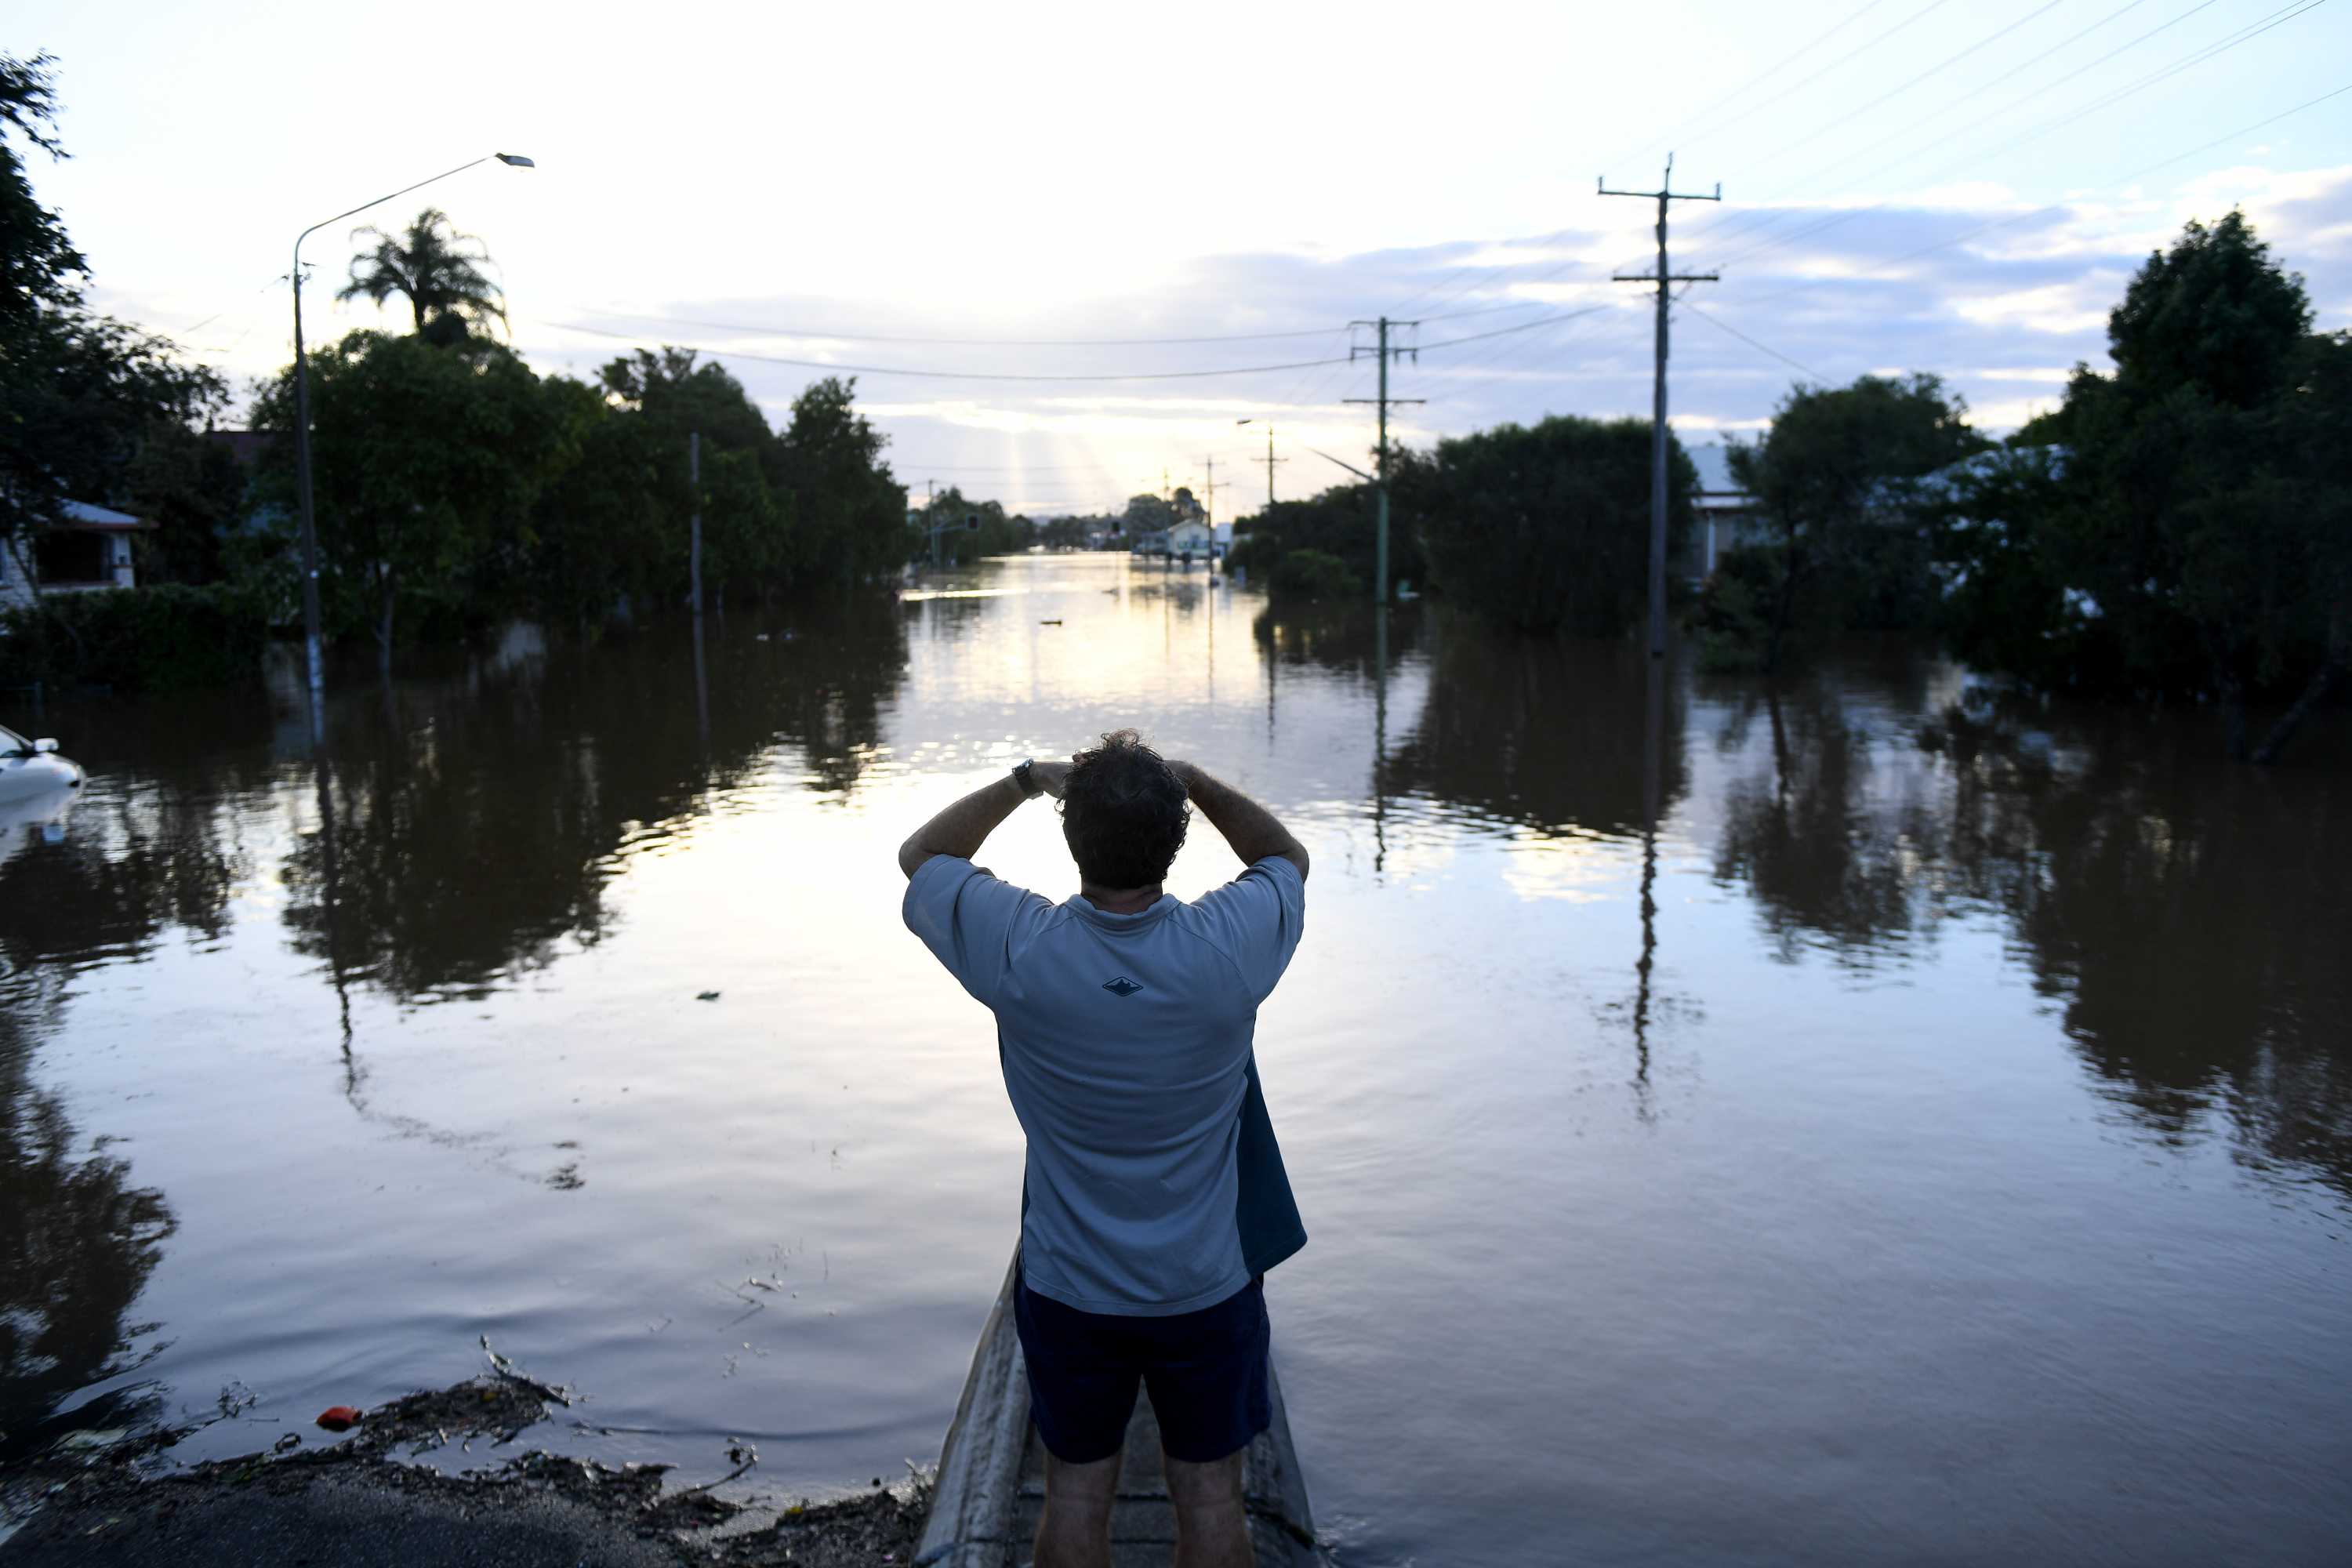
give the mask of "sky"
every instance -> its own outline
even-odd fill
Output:
[[[508,296],[513,343],[539,370],[583,375],[631,347],[684,343],[720,358],[778,425],[820,366],[844,367],[919,505],[929,481],[1038,515],[1116,509],[1129,493],[1189,483],[1225,518],[1264,501],[1270,425],[1279,496],[1343,483],[1373,446],[1374,319],[1422,351],[1391,365],[1391,437],[1415,444],[1549,414],[1649,415],[1655,296],[1612,275],[1654,267],[1656,204],[1595,190],[1655,191],[1671,149],[1674,189],[1724,198],[1672,205],[1672,268],[1720,273],[1678,298],[1671,322],[1670,413],[1685,442],[1754,435],[1797,381],[1840,385],[1863,374],[1937,373],[1996,435],[2054,403],[2074,363],[2105,364],[2105,317],[2149,251],[2239,205],[2308,289],[2322,329],[2352,328],[2352,0],[1776,0],[1776,4],[1076,6],[528,5],[485,0],[406,36],[362,6],[13,0],[0,16],[0,52],[55,54],[66,163],[33,154],[34,181],[91,262],[94,306],[170,336],[246,389],[290,358],[290,248],[307,226],[495,150],[531,155],[535,169],[485,163],[312,235],[304,321],[313,340],[405,319],[334,300],[362,223],[399,224],[429,201],[488,247]]]

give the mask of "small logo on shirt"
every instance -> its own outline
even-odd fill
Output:
[[[1103,988],[1123,998],[1132,994],[1143,988],[1140,984],[1122,976],[1118,976],[1104,983]]]

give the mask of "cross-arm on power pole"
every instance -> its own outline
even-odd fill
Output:
[[[1671,191],[1673,155],[1669,153],[1661,187],[1654,192],[1611,190],[1605,184],[1605,176],[1596,182],[1599,195],[1636,196],[1657,201],[1657,267],[1654,274],[1616,275],[1616,281],[1656,282],[1656,308],[1649,595],[1649,641],[1652,657],[1663,656],[1665,648],[1665,572],[1667,419],[1666,366],[1668,355],[1669,284],[1717,280],[1717,273],[1677,275],[1670,271],[1667,247],[1669,203],[1675,200],[1721,201],[1720,183],[1711,195]]]

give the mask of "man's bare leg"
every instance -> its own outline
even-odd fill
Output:
[[[1034,1547],[1034,1568],[1109,1568],[1111,1511],[1123,1455],[1116,1453],[1102,1460],[1081,1464],[1068,1464],[1047,1453],[1045,1499]]]
[[[1253,1568],[1255,1561],[1248,1532],[1244,1501],[1244,1448],[1211,1463],[1190,1463],[1163,1456],[1164,1468],[1176,1521],[1175,1568]]]

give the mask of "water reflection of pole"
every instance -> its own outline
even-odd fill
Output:
[[[1268,634],[1264,656],[1266,674],[1266,732],[1270,752],[1275,733],[1280,626],[1278,622],[1269,618],[1267,625]]]
[[[692,623],[692,646],[698,724],[698,742],[702,755],[707,762],[710,750],[710,736],[704,640],[703,618],[697,613]]]
[[[1217,605],[1213,576],[1205,604],[1205,614],[1208,624],[1207,650],[1207,699],[1213,709],[1214,704],[1214,631],[1217,616]]]
[[[340,865],[332,789],[328,759],[322,744],[314,751],[314,779],[317,790],[321,850],[323,910],[331,984],[338,997],[341,1028],[341,1046],[344,1072],[343,1091],[355,1109],[362,1109],[358,1093],[361,1074],[354,1054],[350,997],[341,958]]]
[[[1383,869],[1385,858],[1384,800],[1385,734],[1387,654],[1390,608],[1384,602],[1375,607],[1375,749],[1372,768],[1373,817],[1376,847],[1374,869],[1377,875]]]
[[[1656,833],[1662,787],[1662,753],[1665,683],[1664,659],[1646,659],[1643,795],[1643,863],[1640,900],[1642,942],[1637,968],[1637,991],[1633,1018],[1635,1046],[1637,1112],[1645,1120],[1649,1117],[1650,1060],[1648,1032],[1656,940],[1655,921]]]

